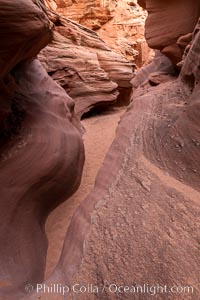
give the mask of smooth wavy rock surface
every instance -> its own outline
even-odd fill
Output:
[[[174,63],[178,63],[181,59],[185,48],[190,41],[192,37],[192,33],[197,22],[199,17],[200,11],[200,2],[197,0],[192,1],[188,0],[167,1],[151,0],[147,0],[145,1],[139,1],[139,4],[146,8],[148,12],[148,16],[146,21],[145,32],[146,39],[150,47],[156,49],[160,50],[171,59]]]
[[[184,61],[183,70],[179,77],[153,86],[144,87],[143,94],[133,93],[132,102],[122,118],[117,130],[115,139],[107,155],[103,165],[96,179],[95,187],[82,203],[75,213],[66,236],[65,242],[60,260],[55,271],[46,283],[47,285],[56,284],[64,284],[72,288],[71,292],[66,293],[64,299],[113,299],[151,299],[153,294],[133,294],[129,292],[115,293],[113,288],[109,289],[111,284],[124,287],[145,286],[167,286],[166,293],[156,292],[156,299],[198,299],[200,294],[199,277],[199,270],[200,258],[199,254],[200,204],[200,137],[199,98],[199,52],[200,32],[197,31],[189,52]],[[38,293],[33,295],[28,299],[62,299],[60,294],[54,295]],[[85,286],[87,290],[88,284],[98,288],[95,294],[91,288],[84,293],[73,293],[73,287],[76,283],[76,292],[78,287]],[[192,287],[193,291],[181,293],[169,293],[170,289],[175,286],[180,287]],[[196,63],[190,63],[196,59]]]
[[[83,161],[83,147],[78,127],[78,123],[73,113],[73,102],[59,86],[50,79],[39,62],[35,60],[26,62],[12,69],[11,76],[13,80],[15,105],[12,111],[20,113],[20,125],[18,133],[1,145],[0,180],[2,184],[1,213],[2,225],[0,230],[1,242],[0,254],[1,272],[1,298],[6,300],[29,299],[51,300],[70,299],[86,300],[91,299],[144,299],[144,294],[116,293],[110,288],[111,284],[126,287],[141,285],[168,287],[166,293],[157,292],[156,299],[187,299],[196,300],[200,297],[199,274],[200,257],[199,255],[200,169],[199,62],[199,51],[200,35],[198,22],[194,32],[190,37],[189,47],[180,58],[182,65],[181,73],[173,66],[174,54],[169,62],[159,52],[152,64],[139,72],[134,81],[136,90],[132,94],[132,101],[118,127],[114,141],[97,176],[94,187],[75,212],[67,232],[60,260],[53,273],[46,282],[46,291],[28,293],[43,281],[47,245],[44,230],[44,223],[48,213],[61,201],[70,195],[78,187]],[[48,292],[52,284],[65,285],[70,286],[70,291],[65,294]],[[190,294],[180,293],[173,295],[168,290],[174,286],[190,287]],[[85,293],[72,292],[74,284],[78,287],[91,285],[97,287],[95,295],[91,288]],[[145,298],[150,299],[153,295],[146,293]],[[170,0],[167,5],[173,5]]]
[[[79,117],[96,106],[103,105],[109,105],[117,101],[119,94],[130,92],[131,88],[130,80],[134,77],[134,65],[118,54],[112,51],[100,38],[95,32],[65,18],[57,15],[53,15],[57,17],[54,20],[55,24],[59,24],[56,28],[56,32],[54,36],[54,41],[45,48],[41,53],[39,57],[43,65],[55,81],[60,84],[75,101],[75,111]]]
[[[0,210],[1,223],[0,232],[0,299],[17,299],[24,294],[24,286],[30,282],[41,282],[44,277],[47,242],[44,227],[47,216],[59,203],[65,200],[75,192],[80,183],[84,159],[84,149],[78,122],[73,110],[74,106],[73,100],[67,95],[65,91],[50,78],[38,60],[34,58],[40,49],[50,41],[52,35],[49,21],[46,16],[42,1],[33,2],[27,1],[18,1],[18,5],[13,1],[0,1],[0,34],[2,42],[0,46],[1,78],[1,83],[4,93],[1,92],[0,104],[7,103],[7,95],[10,101],[10,108],[2,123],[0,139],[0,185],[1,189]]]
[[[15,2],[12,0],[1,0],[0,5],[1,5],[0,14],[0,37],[1,41],[0,48],[0,99],[1,106],[0,109],[0,130],[5,126],[4,121],[5,119],[11,111],[11,98],[13,97],[13,93],[15,89],[14,83],[9,73],[17,64],[23,60],[29,59],[37,55],[40,50],[52,39],[51,24],[47,17],[46,13],[37,6],[34,2],[22,0]]]

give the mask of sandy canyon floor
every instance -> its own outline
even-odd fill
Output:
[[[76,194],[56,208],[50,215],[46,224],[46,231],[49,243],[46,268],[46,278],[50,275],[54,268],[60,256],[64,239],[69,225],[74,212],[90,191],[94,185],[95,179],[98,172],[103,163],[106,154],[115,136],[115,131],[119,121],[125,110],[125,108],[116,108],[101,114],[92,116],[81,121],[85,131],[83,138],[85,147],[85,163],[81,185]]]

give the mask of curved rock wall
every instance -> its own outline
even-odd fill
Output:
[[[162,55],[157,55],[152,66],[141,70],[141,73],[150,74],[156,70],[160,80],[153,82],[147,78],[145,83],[141,80],[142,74],[138,73],[139,79],[138,89],[133,93],[132,102],[122,119],[118,127],[115,139],[107,155],[103,165],[97,177],[95,187],[82,203],[74,215],[68,231],[60,260],[55,271],[46,283],[47,285],[59,283],[73,288],[65,295],[67,300],[77,296],[73,291],[74,284],[79,284],[76,290],[82,286],[88,288],[88,282],[93,285],[84,293],[78,292],[78,299],[84,300],[94,296],[98,299],[116,299],[120,294],[119,299],[142,299],[144,295],[147,299],[153,295],[159,300],[166,299],[173,293],[173,298],[185,299],[186,297],[193,300],[198,299],[200,292],[198,281],[200,260],[199,255],[199,240],[200,186],[199,182],[200,164],[199,130],[200,126],[199,109],[199,43],[200,35],[198,28],[189,52],[185,59],[181,75],[176,74],[172,63]],[[37,299],[38,295],[34,294],[28,299]],[[115,292],[115,286],[120,287],[120,293]],[[56,299],[54,295],[48,295],[49,299]],[[40,294],[41,300],[46,299],[44,294]],[[134,292],[139,285],[139,292]],[[196,65],[190,62],[196,60]],[[163,78],[163,73],[168,76]]]
[[[200,166],[200,149],[199,82],[200,78],[199,69],[199,43],[200,35],[198,23],[193,33],[192,38],[181,60],[182,69],[180,75],[174,63],[174,57],[170,60],[158,51],[153,62],[139,71],[133,81],[135,89],[132,94],[132,102],[122,119],[118,127],[115,139],[107,155],[103,165],[96,179],[95,187],[82,203],[74,215],[68,231],[60,260],[55,271],[46,283],[50,284],[59,282],[70,287],[78,283],[82,286],[88,286],[88,282],[99,289],[97,293],[89,292],[89,296],[99,299],[132,299],[150,298],[153,294],[158,299],[167,299],[171,298],[173,286],[173,298],[196,300],[200,294],[198,281],[199,275],[199,240],[200,186],[199,182]],[[134,293],[135,287],[145,285],[152,288],[150,292]],[[78,293],[79,299],[83,300],[88,299],[88,293]],[[66,300],[74,297],[73,289],[66,296]],[[119,294],[114,292],[115,287],[111,283],[121,287]],[[38,299],[34,293],[29,299]],[[125,292],[122,287],[129,287]],[[78,237],[73,234],[78,231]],[[176,286],[180,292],[175,292]],[[190,287],[181,293],[185,287]],[[41,294],[41,300],[46,298]]]
[[[80,183],[84,159],[84,150],[80,130],[80,126],[74,113],[74,102],[59,85],[50,78],[40,63],[35,57],[38,53],[52,38],[51,24],[47,17],[42,1],[9,1],[0,0],[0,35],[1,39],[0,52],[1,69],[0,73],[1,87],[0,109],[1,113],[0,157],[0,185],[1,189],[0,212],[2,224],[0,230],[0,299],[18,299],[24,292],[25,285],[31,282],[38,282],[43,281],[47,246],[47,241],[44,229],[45,221],[50,211],[76,191]],[[5,114],[5,106],[8,107]]]
[[[199,182],[200,167],[199,128],[200,124],[199,111],[199,73],[197,72],[199,63],[199,32],[193,41],[192,45],[184,64],[181,74],[178,78],[172,64],[162,56],[157,56],[153,70],[160,76],[156,83],[146,78],[146,83],[133,93],[132,102],[127,112],[123,117],[118,128],[115,140],[98,175],[95,187],[84,201],[75,214],[68,232],[56,275],[49,278],[49,283],[55,282],[59,275],[63,283],[70,285],[79,282],[85,287],[89,281],[101,291],[95,295],[97,299],[116,299],[117,294],[108,289],[111,284],[130,287],[129,292],[122,292],[122,299],[132,299],[131,287],[147,285],[154,287],[158,285],[162,287],[167,286],[167,293],[154,289],[157,299],[168,299],[168,290],[174,286],[191,286],[187,296],[194,300],[199,297],[200,293],[198,282],[199,270],[198,240],[200,187]],[[80,228],[79,244],[73,238],[74,228]],[[182,76],[192,73],[196,80],[192,82],[185,77],[186,81],[182,82]],[[179,299],[185,299],[185,293],[178,293]],[[141,294],[134,293],[135,299],[141,299]],[[80,295],[80,299],[86,299],[85,295]],[[73,255],[75,243],[77,252]],[[145,298],[151,295],[145,292]],[[152,74],[148,67],[147,73]],[[192,60],[197,62],[191,65]],[[164,81],[162,76],[164,71]]]
[[[186,46],[191,40],[193,31],[198,19],[200,12],[200,4],[198,0],[191,1],[189,0],[167,1],[167,4],[165,1],[151,0],[145,0],[145,6],[148,12],[148,17],[146,22],[145,35],[148,43],[151,48],[158,49],[162,51],[166,55],[175,63],[177,63],[181,60],[184,50]],[[144,1],[140,2],[144,7]]]
[[[2,42],[0,46],[0,92],[1,90],[0,97],[1,104],[0,115],[0,127],[5,127],[3,122],[10,112],[11,110],[11,100],[15,87],[14,81],[10,75],[10,72],[22,59],[25,60],[35,56],[52,38],[51,25],[45,13],[41,10],[32,2],[21,1],[17,4],[14,5],[12,0],[2,0],[1,3],[0,17],[1,21],[0,32],[0,37]],[[12,20],[10,24],[8,24],[7,20]],[[16,16],[16,9],[18,13]],[[21,22],[18,22],[20,18]],[[32,22],[29,22],[31,18]]]
[[[158,50],[152,63],[139,71],[133,82],[132,102],[119,124],[115,138],[96,180],[95,186],[76,211],[67,232],[62,254],[56,268],[45,284],[64,284],[70,287],[77,283],[86,287],[90,283],[97,287],[100,292],[95,294],[81,293],[74,295],[72,289],[64,298],[71,299],[78,296],[79,300],[85,300],[90,296],[99,299],[115,299],[118,295],[109,290],[110,284],[133,289],[138,285],[142,285],[167,287],[166,293],[156,291],[156,299],[163,299],[172,297],[167,288],[176,287],[190,287],[187,297],[193,300],[199,299],[199,240],[200,186],[199,182],[200,166],[199,63],[200,26],[198,22],[188,38],[185,28],[179,41],[185,45],[181,56],[176,56],[173,51],[166,55],[164,43],[161,54]],[[1,247],[0,252],[0,297],[5,300],[24,299],[59,299],[64,297],[60,294],[46,293],[25,295],[24,287],[27,283],[34,287],[43,280],[47,244],[44,231],[44,223],[49,212],[61,201],[75,191],[79,184],[84,157],[83,146],[79,130],[79,124],[73,111],[74,103],[67,95],[47,74],[37,59],[29,55],[25,61],[19,56],[9,68],[10,61],[2,61],[2,102],[7,104],[6,98],[10,99],[12,115],[8,110],[9,118],[5,114],[1,116],[3,133],[0,146],[1,156],[0,162],[1,204],[0,212],[2,223],[0,230]],[[71,59],[71,66],[66,69],[68,77],[74,76],[74,70],[70,73],[73,63],[75,48],[70,45],[86,46],[89,39],[95,49],[95,53],[112,53],[90,30],[54,15],[54,21],[57,26],[55,38],[50,47],[61,47],[60,40],[67,41],[65,46],[69,52],[60,52],[53,64],[67,57]],[[51,32],[48,19],[43,14],[40,20],[41,36],[36,34],[39,43],[50,39]],[[43,2],[26,1],[27,9],[36,12],[35,17],[30,16],[31,25],[43,12]],[[19,40],[19,53],[23,53],[24,39],[20,39],[21,30],[10,41]],[[175,3],[170,1],[159,7],[161,15]],[[133,299],[133,292],[123,292],[122,299]],[[197,2],[193,1],[195,15],[184,15],[190,20],[196,17]],[[173,295],[181,299],[186,299],[186,292]],[[151,11],[145,29],[150,32]],[[16,10],[15,1],[10,1],[8,7]],[[184,12],[185,2],[175,4]],[[161,29],[157,34],[161,41],[164,35]],[[110,71],[109,61],[103,57],[104,63]],[[144,295],[134,293],[135,299],[141,299]],[[18,125],[15,133],[11,130],[13,124]],[[128,84],[118,77],[122,85]],[[32,52],[34,47],[28,39]],[[7,21],[10,29],[13,24],[11,19],[11,24]],[[5,22],[5,14],[0,16]],[[179,22],[174,19],[174,27]],[[172,42],[176,40],[172,32]],[[80,58],[80,66],[85,67]],[[180,70],[175,66],[178,61]],[[6,3],[2,1],[6,12]],[[82,83],[85,76],[82,72]],[[169,39],[165,36],[165,40],[169,43]],[[22,20],[17,18],[17,24]]]

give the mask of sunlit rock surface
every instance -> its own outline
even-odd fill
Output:
[[[99,35],[107,44],[111,49],[127,58],[128,60],[133,61],[140,67],[142,64],[147,63],[151,60],[153,53],[149,48],[144,37],[144,23],[147,13],[138,4],[136,0],[132,1],[128,0],[90,0],[85,1],[81,0],[75,1],[67,0],[63,1],[55,0],[47,0],[46,2],[49,8],[64,16],[97,32]]]
[[[52,78],[58,82],[75,101],[75,111],[79,117],[93,108],[101,106],[105,107],[115,103],[120,102],[122,97],[122,103],[127,104],[128,98],[130,96],[131,86],[130,82],[134,75],[135,66],[120,55],[112,51],[95,32],[89,29],[58,15],[53,14],[51,17],[55,24],[55,32],[53,42],[46,47],[41,53],[39,57],[41,62]]]

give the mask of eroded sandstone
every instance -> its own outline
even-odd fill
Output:
[[[2,43],[0,47],[1,77],[1,96],[0,100],[1,108],[0,171],[0,181],[1,191],[0,212],[2,224],[0,230],[0,299],[19,299],[24,293],[26,284],[43,281],[44,277],[47,243],[44,227],[47,216],[59,203],[67,199],[79,187],[84,159],[84,151],[79,122],[74,113],[74,101],[67,95],[65,91],[50,78],[39,61],[35,57],[41,48],[45,46],[51,39],[52,35],[51,24],[46,14],[42,1],[35,2],[31,1],[5,1],[0,1],[1,8],[0,15],[0,34]],[[4,113],[6,105],[9,109]]]
[[[107,106],[117,102],[121,94],[127,93],[127,98],[124,97],[124,104],[127,103],[131,88],[130,82],[134,75],[134,65],[118,54],[112,51],[95,32],[54,13],[54,22],[60,25],[55,27],[54,41],[46,47],[41,53],[39,57],[42,63],[52,78],[58,82],[75,101],[75,111],[79,117],[93,108],[97,106]]]
[[[163,47],[160,48],[151,64],[140,70],[132,82],[134,87],[130,104],[118,127],[115,139],[97,176],[94,187],[76,211],[67,232],[61,256],[57,266],[45,284],[49,286],[53,284],[72,286],[76,284],[86,287],[90,284],[99,288],[95,295],[92,289],[85,293],[74,294],[73,289],[64,296],[65,299],[79,299],[84,300],[89,298],[106,299],[142,299],[144,294],[117,293],[110,291],[110,285],[134,287],[140,285],[167,287],[167,293],[156,291],[156,299],[198,299],[200,294],[199,283],[199,237],[200,187],[199,182],[200,166],[199,155],[200,147],[199,88],[199,46],[200,40],[199,21],[196,26],[183,30],[183,35],[177,37],[165,35],[161,30],[155,35],[155,40],[163,40]],[[5,247],[1,248],[3,283],[4,287],[2,291],[3,299],[45,299],[64,299],[60,293],[39,293],[25,294],[24,286],[28,281],[35,288],[37,283],[41,283],[45,260],[45,238],[43,226],[46,213],[53,208],[55,194],[61,196],[68,192],[63,178],[66,164],[70,170],[78,164],[82,165],[82,145],[79,132],[71,123],[78,124],[73,112],[73,104],[64,91],[49,78],[38,61],[34,60],[17,67],[12,74],[14,80],[17,73],[19,93],[16,98],[21,100],[27,114],[24,133],[31,133],[30,142],[20,144],[19,152],[3,157],[1,175],[3,179],[2,218],[5,222],[1,230]],[[182,49],[177,57],[173,51],[166,58],[164,48],[175,44]],[[80,174],[71,172],[68,176],[69,185],[74,187],[78,185]],[[171,287],[190,287],[187,293],[172,293]],[[32,253],[28,252],[34,239],[34,245],[43,245],[43,254],[31,246]],[[25,193],[19,206],[11,206],[21,193]],[[182,9],[186,2],[182,1],[182,5],[174,2],[184,13],[185,18],[194,19]],[[23,259],[22,268],[16,273],[16,269],[22,260],[20,253],[28,253]],[[169,1],[160,12],[161,16],[173,3]],[[4,214],[6,204],[11,212],[7,221]],[[14,183],[9,181],[10,170],[15,175]],[[76,156],[69,163],[67,153],[72,153]],[[67,118],[63,108],[63,99],[66,99]],[[8,254],[16,260],[9,260],[9,264],[5,263]],[[49,199],[43,197],[50,187]],[[8,231],[13,223],[17,231]],[[69,151],[62,153],[63,143]],[[145,298],[152,298],[152,293],[146,293]],[[144,6],[148,6],[148,1],[140,1]],[[35,157],[40,167],[35,169]],[[74,183],[71,183],[72,174],[75,174]],[[150,22],[145,27],[150,32]],[[14,285],[14,291],[9,287],[10,283]],[[39,265],[31,262],[41,261]],[[12,194],[16,197],[5,198]],[[18,176],[18,165],[21,171]],[[196,12],[195,0],[193,8]],[[84,39],[79,39],[80,45]],[[16,237],[16,232],[22,234]]]
[[[136,63],[139,68],[143,63],[147,63],[152,59],[153,53],[149,48],[144,37],[144,23],[146,16],[146,12],[138,4],[136,0],[132,1],[128,0],[109,0],[105,1],[101,0],[83,1],[82,0],[76,1],[71,1],[67,0],[63,1],[55,0],[48,0],[46,2],[49,8],[64,16],[97,32],[98,34],[106,43],[111,49],[127,58],[128,60]]]
[[[174,286],[190,286],[194,290],[187,293],[188,299],[197,299],[200,293],[198,282],[199,272],[199,259],[198,248],[200,196],[199,174],[200,170],[199,155],[199,124],[198,103],[199,85],[198,61],[192,65],[189,61],[198,53],[200,35],[197,33],[184,64],[183,71],[180,76],[159,84],[155,87],[150,84],[143,88],[143,93],[133,94],[132,103],[123,117],[118,128],[115,140],[97,177],[95,187],[76,212],[67,233],[64,248],[56,271],[47,283],[61,282],[70,286],[78,282],[85,287],[89,281],[95,286],[99,287],[100,292],[95,295],[96,299],[132,299],[133,294],[129,293],[117,294],[109,290],[110,285],[114,283],[118,286],[134,286],[146,284],[150,286],[165,286],[169,289]],[[156,292],[157,299],[170,299],[169,294]],[[188,80],[184,66],[188,73],[193,73],[192,82]],[[79,234],[79,238],[73,241],[75,227]],[[79,294],[80,299],[87,299],[88,294]],[[65,299],[72,299],[74,295],[72,291]],[[141,299],[141,294],[134,294],[134,299]],[[179,299],[185,299],[186,295],[179,293]],[[145,293],[146,298],[152,297],[149,293]],[[186,81],[181,81],[183,75]]]
[[[114,284],[119,287],[135,287],[139,285],[167,287],[167,292],[160,292],[155,288],[156,299],[186,299],[197,299],[200,294],[198,282],[199,274],[199,231],[200,193],[199,176],[200,172],[199,151],[199,128],[200,124],[199,111],[199,44],[200,38],[199,25],[196,26],[188,52],[184,54],[182,62],[182,70],[180,74],[173,62],[158,52],[152,64],[142,69],[133,80],[136,89],[132,95],[132,102],[120,123],[117,130],[116,137],[97,177],[95,187],[82,203],[75,213],[66,236],[65,242],[60,260],[55,271],[45,284],[60,283],[73,287],[75,283],[87,287],[89,282],[99,289],[94,296],[93,288],[89,289],[89,296],[99,299],[133,299],[133,294],[129,292],[115,293],[109,285]],[[186,293],[172,293],[171,287],[191,287]],[[153,292],[134,294],[134,299],[142,299],[145,293],[145,299],[152,297]],[[88,292],[78,294],[79,299],[88,299]],[[65,299],[73,299],[75,295],[73,291],[66,294]],[[34,293],[30,299],[37,299]],[[41,295],[41,299],[45,299],[46,295]],[[50,299],[57,299],[54,294]],[[74,238],[75,232],[80,234]]]
[[[150,47],[156,49],[160,50],[175,63],[180,62],[186,46],[191,40],[193,31],[195,27],[199,17],[200,11],[200,4],[198,0],[191,1],[189,0],[167,1],[167,3],[163,1],[151,0],[147,0],[145,1],[139,1],[139,5],[140,4],[147,9],[148,13],[148,17],[146,23],[146,30],[145,35],[148,43]],[[186,40],[182,44],[181,41]]]

